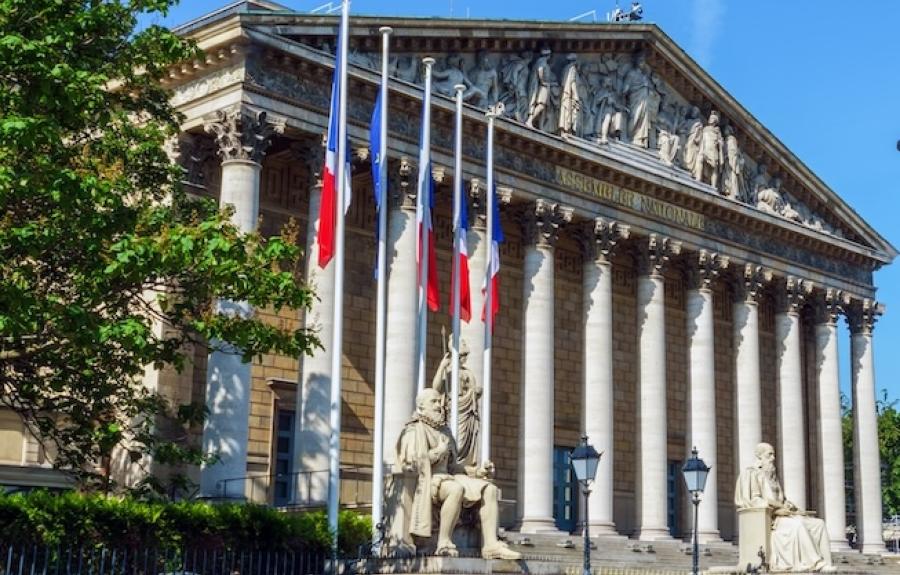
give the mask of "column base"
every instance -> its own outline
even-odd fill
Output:
[[[661,527],[648,527],[644,528],[639,528],[636,538],[640,541],[674,541],[674,539],[667,528]]]
[[[590,522],[589,527],[589,536],[592,538],[625,538],[625,536],[620,534],[616,529],[614,523],[610,522]],[[578,527],[577,533],[583,535],[584,526],[581,523]]]
[[[846,539],[842,539],[838,540],[830,540],[830,548],[832,552],[849,552],[853,550],[849,543]]]
[[[710,531],[700,531],[698,534],[698,540],[699,544],[719,543],[723,541],[718,530],[714,530]]]
[[[860,554],[878,555],[883,554],[887,552],[886,546],[882,543],[863,543],[860,548]]]
[[[525,534],[567,535],[568,534],[558,529],[553,518],[523,518],[519,528],[519,532]]]

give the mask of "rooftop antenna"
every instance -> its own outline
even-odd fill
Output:
[[[339,2],[336,6],[334,2],[328,2],[310,10],[310,13],[319,13],[330,14],[341,10],[341,5]]]
[[[597,18],[597,14],[596,10],[591,10],[575,16],[569,19],[570,22],[577,21],[589,16],[591,17],[591,22],[596,22]]]

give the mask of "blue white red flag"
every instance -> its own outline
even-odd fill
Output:
[[[459,285],[460,311],[460,318],[464,321],[469,322],[471,318],[471,302],[469,276],[468,254],[467,249],[468,215],[468,210],[466,198],[461,196],[460,201],[459,220],[454,227],[458,232],[454,254],[459,258],[458,265],[460,280]],[[456,285],[455,278],[451,277],[451,285]]]
[[[430,159],[425,157],[424,151],[420,156],[419,191],[422,209],[417,213],[418,220],[417,265],[421,262],[424,233],[428,235],[428,255],[427,302],[429,310],[434,312],[439,310],[439,294],[437,264],[434,231],[432,223],[432,210],[434,203],[434,191],[435,187]],[[424,170],[420,167],[424,165]]]
[[[339,47],[335,60],[326,148],[325,163],[322,175],[322,187],[319,211],[318,246],[318,264],[320,268],[325,268],[334,256],[335,248],[337,192],[337,145],[340,123],[347,120],[341,118],[339,97],[341,80],[345,75]],[[345,215],[349,208],[351,200],[351,180],[350,155],[345,152],[345,168],[344,211]],[[345,150],[349,150],[348,141],[344,143]],[[339,33],[337,46],[341,46]]]
[[[500,308],[499,285],[500,259],[500,244],[504,242],[505,238],[500,221],[499,208],[499,199],[496,192],[496,184],[492,190],[493,198],[492,206],[493,230],[490,249],[490,269],[489,278],[486,278],[486,283],[489,282],[491,293],[491,310],[490,327],[493,328],[493,321]],[[482,311],[482,322],[486,319],[486,311],[487,301],[485,297],[485,306]],[[483,294],[486,292],[487,284],[482,287]]]
[[[379,216],[382,209],[384,209],[384,191],[382,188],[382,175],[386,158],[381,148],[381,110],[382,106],[381,97],[381,90],[379,89],[372,115],[370,127],[371,170],[374,190],[374,199],[376,207],[376,222],[380,221]],[[376,234],[375,238],[377,246],[379,240],[380,228],[376,224],[375,231]],[[374,277],[378,279],[379,273],[377,257],[374,272]]]

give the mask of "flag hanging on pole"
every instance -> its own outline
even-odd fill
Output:
[[[341,55],[339,47],[335,60],[326,148],[325,163],[322,175],[322,189],[319,209],[318,248],[318,264],[320,268],[325,268],[334,256],[335,248],[336,209],[337,201],[337,146],[340,117],[339,95],[341,79]],[[346,173],[344,189],[344,214],[348,211],[351,199],[350,155],[345,153],[345,167]],[[349,138],[344,143],[345,149],[349,150]],[[337,45],[341,47],[339,31]]]
[[[374,191],[374,198],[376,209],[376,220],[384,207],[384,191],[382,188],[382,175],[386,158],[381,148],[381,133],[382,129],[381,110],[382,106],[381,97],[381,90],[379,89],[372,114],[370,130],[371,166]],[[376,254],[376,261],[374,271],[374,276],[377,280],[380,272]],[[375,238],[377,246],[380,238],[380,226],[376,225]]]
[[[420,147],[418,189],[421,209],[417,211],[418,238],[417,247],[417,262],[421,271],[422,248],[427,234],[427,255],[428,259],[427,274],[427,304],[429,309],[435,313],[439,308],[439,296],[438,279],[434,233],[432,222],[432,211],[434,203],[434,191],[435,185],[432,173],[432,168],[430,154],[430,148],[424,140],[430,132],[423,124],[422,133],[423,140]],[[430,115],[423,112],[423,123]],[[425,105],[429,105],[429,99],[425,97]],[[420,283],[423,278],[419,277]]]
[[[468,210],[465,198],[460,198],[459,220],[454,227],[458,231],[456,240],[455,253],[458,258],[459,279],[460,317],[463,321],[469,322],[471,318],[471,304],[467,245],[468,219]],[[455,278],[451,277],[451,286],[456,285]]]
[[[493,327],[493,321],[500,308],[499,287],[500,255],[500,244],[506,240],[500,223],[499,210],[499,199],[496,193],[496,184],[491,192],[493,195],[492,208],[493,226],[490,250],[490,273],[489,278],[486,278],[486,284],[489,282],[491,293],[491,327]],[[485,306],[482,311],[482,321],[486,321],[486,301]],[[487,290],[487,285],[483,285],[482,289],[483,293]]]

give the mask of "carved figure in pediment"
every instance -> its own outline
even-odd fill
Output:
[[[648,101],[648,116],[650,119],[650,127],[648,139],[648,147],[654,149],[658,147],[656,130],[652,128],[656,125],[658,116],[660,112],[663,101],[667,95],[667,91],[663,82],[659,75],[651,71],[650,77],[653,88],[650,93]]]
[[[562,75],[562,82],[561,103],[559,117],[559,129],[561,134],[582,135],[582,100],[583,84],[577,63],[577,55],[572,53],[567,56],[567,63]]]
[[[391,56],[389,60],[389,74],[402,80],[412,83],[417,83],[419,68],[417,59],[412,56],[406,56]]]
[[[770,176],[768,173],[767,166],[764,162],[760,162],[757,166],[756,171],[749,179],[748,188],[748,202],[752,204],[757,204],[760,192],[768,187],[770,183]]]
[[[722,194],[730,198],[741,201],[747,201],[745,167],[745,159],[738,142],[733,129],[730,125],[726,125],[724,129],[725,151],[725,159],[723,168],[722,185]]]
[[[483,108],[488,108],[497,102],[499,97],[499,76],[497,71],[486,51],[482,50],[476,53],[476,66],[470,70],[469,77],[474,86],[478,91],[473,98],[472,103]]]
[[[694,160],[690,167],[694,180],[709,183],[714,187],[718,187],[720,173],[724,159],[724,140],[719,125],[719,117],[717,111],[711,111],[706,124],[700,131],[697,140]]]
[[[680,147],[680,137],[677,131],[679,123],[679,111],[676,102],[671,98],[665,98],[660,112],[657,118],[657,139],[659,158],[662,163],[670,166],[674,164]]]
[[[380,60],[376,60],[376,55],[372,53],[361,52],[356,49],[349,52],[348,59],[349,63],[371,70],[380,69]]]
[[[681,165],[689,171],[693,172],[693,166],[699,153],[700,140],[703,128],[703,123],[700,111],[697,106],[692,106],[688,110],[678,129],[679,134],[683,143],[681,158]]]
[[[624,104],[621,97],[614,86],[613,76],[608,75],[603,77],[601,85],[595,95],[591,106],[595,120],[594,132],[597,138],[597,142],[603,144],[607,143],[609,136],[620,140],[624,133],[628,109]]]
[[[782,183],[780,178],[774,176],[769,183],[758,191],[756,197],[756,207],[761,211],[775,215],[781,215],[784,204],[781,194],[780,189]]]
[[[792,221],[805,224],[804,218],[801,216],[801,212],[797,209],[805,209],[801,202],[797,201],[793,197],[786,193],[782,195],[783,203],[780,211],[780,215],[785,218]]]
[[[525,123],[529,126],[545,131],[550,131],[554,125],[553,111],[558,108],[559,96],[559,83],[549,63],[549,59],[552,53],[550,49],[544,48],[532,68],[529,80],[529,111]]]
[[[499,99],[504,103],[505,114],[522,122],[526,120],[529,109],[529,96],[528,89],[529,69],[532,59],[532,53],[525,51],[518,55],[512,55],[502,64],[500,74],[502,89]]]
[[[625,75],[622,88],[629,111],[628,136],[631,143],[645,148],[649,148],[651,126],[655,120],[654,104],[653,100],[656,96],[656,89],[650,75],[650,71],[643,54],[637,54],[634,59],[632,66]],[[655,107],[658,107],[658,99]]]
[[[464,62],[462,56],[458,54],[452,54],[446,57],[444,69],[438,70],[432,70],[432,91],[447,96],[454,97],[456,93],[455,85],[466,85],[466,89],[463,94],[463,100],[468,101],[474,98],[484,97],[484,93],[472,83],[463,70],[463,66]]]

